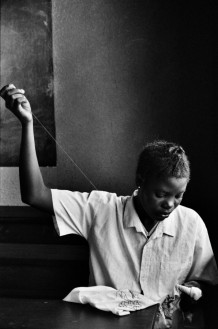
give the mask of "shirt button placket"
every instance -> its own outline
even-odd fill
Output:
[[[151,256],[151,247],[148,245],[151,245],[151,243],[147,244],[146,244],[143,249],[141,262],[140,279],[140,284],[143,291],[147,290],[147,283],[149,274],[149,270],[151,265],[151,260],[150,262]]]

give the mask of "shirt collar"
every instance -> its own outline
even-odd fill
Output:
[[[156,231],[154,233],[154,237],[159,237],[163,235],[164,234],[174,237],[176,232],[176,226],[175,228],[176,222],[174,214],[175,209],[170,215],[169,217],[160,222],[158,226],[157,227]]]
[[[132,196],[128,197],[126,203],[124,211],[124,227],[126,228],[135,227],[136,231],[144,233],[144,227],[139,218],[134,206],[133,198],[137,195],[137,190],[135,190],[132,195]],[[161,235],[166,234],[170,236],[174,236],[176,231],[176,222],[174,218],[174,215],[175,209],[170,215],[169,217],[160,222],[152,236],[154,237],[152,238],[163,236]]]
[[[135,227],[136,231],[144,233],[145,231],[143,226],[141,222],[135,209],[133,199],[136,194],[137,196],[137,190],[135,190],[132,195],[133,196],[128,197],[127,200],[125,207],[124,214],[124,227],[127,228]]]

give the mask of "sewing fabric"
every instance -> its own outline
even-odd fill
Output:
[[[98,309],[105,311],[111,312],[117,315],[121,316],[130,314],[130,312],[140,310],[145,308],[151,305],[152,301],[148,303],[146,298],[141,294],[133,292],[127,289],[123,290],[117,290],[113,288],[105,286],[94,286],[92,287],[81,287],[73,289],[64,299],[64,301],[77,303],[88,304]]]

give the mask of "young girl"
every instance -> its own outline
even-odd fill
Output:
[[[15,114],[22,124],[22,135],[20,155],[20,184],[22,201],[30,205],[46,211],[53,215],[56,229],[59,235],[72,234],[79,234],[88,240],[90,251],[90,286],[99,285],[109,286],[118,289],[127,289],[144,294],[149,304],[161,303],[169,296],[174,296],[178,291],[177,286],[196,281],[192,285],[201,285],[201,283],[218,284],[218,273],[207,230],[204,223],[198,214],[193,210],[180,205],[190,179],[190,168],[189,161],[183,148],[176,144],[163,141],[157,141],[146,145],[139,158],[136,176],[137,187],[132,196],[118,196],[114,193],[95,191],[88,193],[73,192],[64,190],[51,189],[44,184],[36,156],[33,128],[33,121],[30,104],[26,98],[22,89],[17,89],[14,85],[4,86],[0,93],[6,102],[6,106]]]

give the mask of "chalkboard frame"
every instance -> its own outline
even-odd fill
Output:
[[[33,113],[39,119],[34,121],[34,128],[37,154],[40,166],[56,166],[55,124],[54,105],[53,53],[52,42],[52,4],[51,0],[22,0],[18,1],[8,0],[1,0],[0,4],[1,8],[1,59],[0,86],[11,83],[25,90],[27,96],[30,101]],[[5,108],[3,101],[1,101],[0,122],[0,167],[17,167],[19,162],[19,149],[21,130],[20,124],[16,118]],[[49,135],[46,131],[49,131]]]

